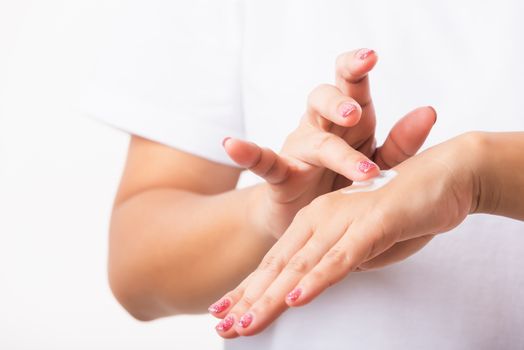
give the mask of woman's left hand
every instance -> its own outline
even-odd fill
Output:
[[[339,281],[352,271],[379,267],[404,259],[421,248],[436,234],[448,231],[458,225],[474,209],[478,186],[477,173],[477,158],[471,150],[477,148],[475,132],[458,137],[432,148],[404,162],[395,168],[398,174],[390,183],[374,191],[345,194],[352,186],[319,197],[299,212],[288,229],[262,260],[258,268],[236,288],[221,298],[231,305],[216,316],[223,318],[217,326],[218,333],[225,338],[259,333],[290,306],[300,306],[308,303],[330,286]]]

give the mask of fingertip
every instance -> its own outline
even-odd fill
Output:
[[[356,76],[366,74],[373,69],[378,61],[378,55],[376,51],[372,49],[366,48],[361,48],[354,53],[354,59],[352,60],[353,64],[349,66],[351,73]]]
[[[227,312],[233,304],[232,300],[228,297],[223,297],[208,307],[208,312],[215,317],[223,319]]]
[[[425,137],[427,136],[437,121],[437,113],[434,107],[428,105],[424,107],[420,107],[415,110],[414,113],[406,115],[405,118],[410,122],[404,124],[404,127],[410,129],[410,133],[416,131]]]
[[[355,55],[359,60],[363,61],[369,58],[370,58],[370,56],[374,57],[378,57],[373,49],[366,48],[362,48],[358,50],[357,50],[355,54]]]
[[[252,310],[249,310],[240,316],[234,326],[234,330],[238,335],[243,336],[249,336],[253,335],[257,333],[264,328],[264,322],[260,320],[260,315],[256,316]]]
[[[226,137],[222,140],[222,145],[224,148],[230,139],[231,141],[231,137],[228,136]]]
[[[301,287],[297,287],[292,290],[292,291],[288,293],[285,299],[286,304],[289,306],[295,306],[297,301],[298,300],[299,300],[302,294],[302,289]]]
[[[224,148],[229,157],[238,165],[244,168],[248,168],[253,165],[253,164],[259,156],[261,151],[260,147],[254,143],[242,140],[229,137],[229,138],[224,139]]]
[[[337,57],[336,64],[336,70],[339,75],[346,80],[355,83],[366,75],[370,71],[371,71],[378,61],[378,55],[375,50],[367,48],[361,48],[356,50],[344,53]]]
[[[236,319],[235,315],[229,314],[215,326],[215,329],[218,335],[225,339],[230,339],[238,337],[240,335],[235,331],[235,327]]]
[[[375,163],[367,159],[363,160],[362,160],[357,163],[357,169],[359,173],[360,177],[359,181],[360,180],[366,180],[374,177],[379,175],[380,171],[380,170],[379,166]]]
[[[435,108],[433,106],[429,105],[426,107],[428,108],[432,111],[433,117],[433,126],[436,123],[437,119],[437,112]]]
[[[360,121],[361,115],[361,107],[354,102],[344,101],[339,105],[337,109],[337,113],[339,117],[340,122],[336,123],[342,126],[349,127],[356,125]]]
[[[315,296],[311,294],[312,290],[311,286],[308,288],[306,284],[305,288],[304,285],[303,285],[299,288],[297,288],[290,292],[286,298],[285,303],[290,307],[300,307],[305,305],[309,303],[314,297]],[[296,294],[297,289],[301,289],[297,296],[292,294]]]

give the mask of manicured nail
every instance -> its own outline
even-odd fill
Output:
[[[243,328],[247,328],[251,323],[253,319],[253,315],[252,314],[248,312],[249,313],[244,314],[239,320],[238,324]]]
[[[230,139],[232,138],[230,137],[225,137],[222,142],[222,146],[225,147],[226,142]]]
[[[211,313],[219,313],[227,309],[231,304],[231,303],[230,299],[226,298],[223,298],[218,301],[210,306],[209,305],[208,311]]]
[[[367,173],[371,171],[378,166],[376,164],[372,162],[367,160],[363,160],[358,163],[358,170],[363,173]]]
[[[339,113],[342,117],[347,118],[351,113],[357,109],[357,108],[354,104],[349,102],[344,102],[339,108]]]
[[[289,293],[288,294],[286,298],[290,301],[293,302],[297,300],[301,294],[302,290],[301,288],[296,288]]]
[[[220,332],[224,332],[228,330],[232,327],[234,323],[234,318],[232,317],[234,316],[228,315],[216,325],[215,329]]]
[[[362,60],[366,59],[369,56],[374,53],[374,50],[369,49],[365,48],[363,48],[357,52],[357,57]]]

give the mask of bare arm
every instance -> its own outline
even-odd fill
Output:
[[[264,178],[268,182],[247,189],[234,190],[239,174],[239,169],[218,164],[138,137],[132,137],[127,163],[113,211],[110,238],[109,274],[111,287],[118,300],[135,318],[146,320],[175,314],[200,312],[220,295],[234,286],[256,267],[263,256],[289,225],[297,212],[317,196],[340,187],[337,171],[346,177],[345,181],[368,179],[378,173],[377,167],[360,167],[361,163],[372,164],[366,156],[380,157],[380,163],[395,164],[416,152],[422,144],[435,120],[435,112],[430,108],[419,108],[409,113],[394,126],[384,145],[375,152],[374,139],[375,114],[371,104],[367,74],[376,62],[376,55],[366,49],[369,55],[362,57],[359,50],[341,55],[337,63],[337,71],[349,92],[365,102],[363,110],[356,101],[333,86],[321,85],[310,95],[306,112],[296,130],[290,134],[284,143],[282,155],[239,140],[231,140],[226,143],[226,151],[238,163]],[[351,111],[340,107],[352,105]]]
[[[477,179],[477,200],[475,212],[486,213],[505,216],[520,220],[524,220],[524,132],[503,132],[498,133],[480,133],[478,145],[481,161],[479,165],[480,170]]]
[[[289,227],[264,258],[258,269],[224,297],[231,300],[230,307],[216,316],[223,319],[216,329],[223,338],[258,334],[263,330],[290,306],[297,307],[309,303],[325,290],[357,269],[377,268],[404,259],[422,248],[434,235],[448,231],[457,226],[471,213],[488,213],[524,220],[524,132],[493,133],[481,132],[469,132],[430,148],[395,167],[396,175],[392,181],[382,188],[364,192],[335,191],[318,197],[298,213]]]
[[[248,219],[249,205],[257,187],[234,191],[240,173],[239,169],[216,163],[137,137],[132,137],[128,153],[128,158],[113,210],[110,233],[109,272],[110,285],[118,301],[137,319],[146,320],[174,314],[204,312],[210,303],[237,283],[256,267],[261,258],[273,243],[274,239],[253,227]]]

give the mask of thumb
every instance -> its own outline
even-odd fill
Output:
[[[397,122],[391,130],[383,145],[376,150],[375,159],[376,163],[383,169],[391,168],[399,164],[405,160],[416,154],[428,136],[431,129],[436,121],[436,111],[430,106],[418,108],[410,112]]]
[[[268,148],[261,148],[255,143],[229,137],[223,139],[223,147],[230,158],[241,167],[248,169],[264,179],[271,184],[278,184],[283,182],[288,178],[289,172],[289,165],[288,161]]]

